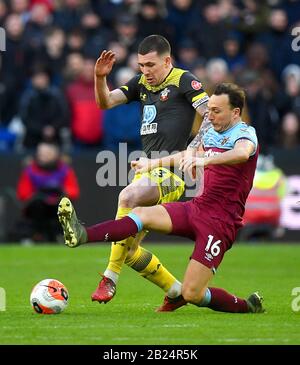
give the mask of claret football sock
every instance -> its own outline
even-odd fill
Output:
[[[142,230],[143,226],[141,219],[134,213],[130,213],[129,215],[119,220],[111,220],[92,226],[86,228],[88,238],[88,242],[94,242],[105,241],[103,242],[112,241],[118,241],[124,239],[137,233]]]
[[[219,288],[213,288],[208,288],[202,301],[197,306],[204,306],[216,311],[226,312],[239,313],[245,313],[249,311],[246,299],[239,298],[227,292],[223,289]]]
[[[161,264],[159,260],[155,255],[150,252],[139,246],[133,256],[125,261],[125,263],[139,273],[143,277],[152,282],[158,286],[170,295],[170,297],[175,297],[181,294],[181,285],[179,281]]]

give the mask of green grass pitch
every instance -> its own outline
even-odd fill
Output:
[[[157,313],[153,310],[162,303],[164,293],[135,272],[125,267],[120,278],[116,297],[107,305],[91,302],[90,295],[94,290],[100,278],[97,272],[105,269],[109,253],[109,245],[92,245],[71,249],[63,246],[46,246],[23,247],[15,245],[0,245],[0,287],[4,288],[6,293],[6,310],[0,312],[0,344],[78,344],[117,345],[124,344],[161,345],[172,344],[191,345],[212,344],[219,345],[226,344],[273,345],[300,344],[300,299],[292,295],[293,288],[299,288],[298,293],[300,297],[300,245],[292,244],[244,244],[236,243],[232,250],[228,251],[211,285],[221,287],[241,297],[245,297],[257,289],[264,295],[265,314],[236,314],[222,313],[189,305],[171,313]],[[41,315],[34,313],[29,303],[29,298],[32,287],[39,281],[46,278],[55,278],[63,282],[68,288],[70,296],[69,307],[60,315]],[[181,280],[193,246],[189,244],[144,245],[161,259],[161,261]],[[291,308],[294,300],[294,310]]]

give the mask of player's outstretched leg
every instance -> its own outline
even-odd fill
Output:
[[[87,233],[85,229],[82,225],[77,218],[75,210],[71,202],[67,197],[63,197],[60,202],[58,206],[58,218],[63,230],[65,243],[67,246],[73,248],[87,242]]]

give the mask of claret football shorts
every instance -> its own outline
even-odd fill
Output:
[[[236,237],[236,230],[233,225],[221,221],[221,220],[214,217],[214,219],[210,213],[208,208],[196,203],[192,200],[187,202],[174,202],[163,204],[171,218],[173,227],[171,234],[189,238],[195,242],[194,250],[191,256],[193,259],[201,263],[215,272],[221,262],[226,251],[230,249]]]

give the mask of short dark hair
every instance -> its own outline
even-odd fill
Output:
[[[237,85],[233,83],[222,83],[218,85],[217,86],[213,94],[216,95],[220,95],[224,94],[228,95],[230,104],[232,108],[239,108],[241,114],[245,103],[245,91]]]
[[[143,41],[139,44],[138,51],[139,54],[143,55],[147,54],[151,52],[155,52],[155,51],[160,55],[167,53],[170,54],[171,52],[171,48],[170,44],[166,38],[160,35],[150,35],[143,39]]]

